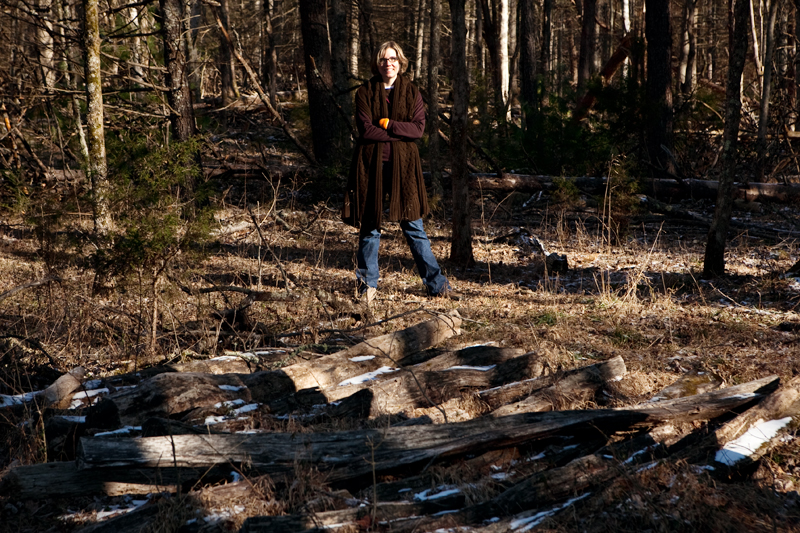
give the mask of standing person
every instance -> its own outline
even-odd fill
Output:
[[[403,75],[408,65],[408,60],[395,41],[388,41],[376,49],[371,62],[372,78],[358,89],[356,96],[356,119],[359,135],[351,166],[342,216],[345,222],[360,228],[356,273],[359,297],[369,305],[376,296],[379,276],[378,257],[384,201],[388,196],[388,220],[399,222],[429,296],[456,297],[432,253],[430,243],[423,226],[422,216],[430,213],[419,154],[415,141],[422,137],[425,124],[425,112],[420,91]]]

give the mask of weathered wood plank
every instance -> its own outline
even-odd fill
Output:
[[[433,461],[437,459],[517,445],[561,432],[578,430],[588,424],[607,432],[658,425],[668,421],[681,422],[714,418],[774,390],[779,378],[772,376],[763,379],[697,396],[668,401],[640,409],[563,411],[544,413],[526,413],[495,418],[487,417],[461,423],[310,434],[288,434],[282,433],[160,437],[111,441],[93,438],[82,438],[77,460],[82,468],[137,466],[154,467],[172,465],[188,467],[213,466],[221,463],[250,464],[253,469],[265,473],[288,472],[298,460],[312,463],[322,470],[330,471],[329,481],[341,481]]]

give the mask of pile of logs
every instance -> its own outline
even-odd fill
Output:
[[[318,356],[277,369],[261,369],[254,354],[184,364],[86,383],[80,370],[67,374],[42,395],[0,399],[0,409],[13,409],[28,402],[38,402],[44,421],[50,451],[70,460],[9,468],[0,481],[0,493],[22,500],[81,495],[110,496],[172,492],[204,501],[208,511],[181,530],[230,529],[235,513],[248,513],[240,532],[357,531],[361,530],[432,531],[442,528],[491,526],[496,531],[532,528],[543,517],[574,504],[596,487],[661,461],[684,460],[724,477],[750,469],[800,414],[800,379],[782,385],[776,375],[729,387],[710,376],[689,374],[647,402],[621,408],[597,407],[621,401],[617,382],[626,378],[626,367],[621,357],[571,370],[551,368],[540,355],[485,344],[451,351],[432,348],[459,332],[461,317],[454,310],[398,332],[370,339],[338,353]],[[324,481],[323,496],[287,510],[272,500],[280,516],[257,516],[243,503],[272,498],[258,487],[292,486],[301,470],[318,473]],[[120,533],[138,531],[160,515],[153,502],[88,527],[82,531]],[[240,509],[209,518],[225,502],[240,502]],[[449,481],[443,482],[441,472],[450,471]]]

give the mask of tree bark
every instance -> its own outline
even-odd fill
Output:
[[[453,224],[450,257],[457,265],[466,266],[474,263],[472,244],[471,211],[469,189],[469,175],[467,165],[467,154],[469,87],[469,81],[466,60],[466,0],[450,0],[452,32],[451,41],[451,53],[453,68],[453,89],[454,101],[452,111],[450,148],[451,152],[453,209]]]
[[[330,164],[336,161],[342,150],[341,120],[332,100],[333,96],[330,92],[333,82],[331,59],[331,45],[328,35],[328,21],[325,0],[300,0],[299,4],[305,68],[313,146],[315,157],[322,164]]]
[[[434,197],[442,198],[443,192],[441,180],[440,161],[439,137],[436,133],[439,129],[439,118],[438,114],[439,104],[439,76],[440,54],[441,16],[441,0],[431,0],[430,19],[430,30],[427,85],[429,98],[427,119],[429,132],[433,132],[428,139],[430,173],[432,190]]]
[[[538,104],[537,99],[537,71],[543,74],[548,71],[537,69],[535,44],[536,36],[535,6],[533,0],[520,0],[518,8],[520,20],[520,98],[525,119],[525,125],[528,130],[533,129],[533,117]],[[549,14],[545,14],[543,22],[544,31],[546,35],[547,45],[543,40],[542,47],[549,46]],[[541,52],[542,64],[545,64],[545,52]],[[550,3],[551,5],[551,0],[545,0],[545,11]]]
[[[585,88],[586,84],[591,78],[596,59],[597,39],[597,26],[596,22],[597,12],[597,0],[582,0],[583,6],[581,21],[580,47],[578,67],[578,93],[582,92]]]
[[[676,171],[671,153],[673,149],[673,117],[671,51],[671,30],[669,6],[669,0],[646,0],[646,18],[645,22],[647,46],[647,72],[646,89],[649,111],[647,119],[647,147],[650,161],[656,168],[665,170],[674,175]]]
[[[93,199],[94,228],[96,233],[104,235],[110,231],[112,224],[108,203],[109,189],[107,178],[107,167],[104,132],[104,106],[103,101],[100,50],[102,40],[100,36],[98,0],[84,0],[84,33],[85,59],[85,75],[87,98],[87,136],[89,153],[88,166]]]
[[[273,25],[273,21],[275,10],[275,4],[276,0],[262,0],[263,4],[262,11],[263,24],[262,63],[262,83],[268,90],[271,105],[277,109],[277,65],[278,61],[277,54],[277,42]]]
[[[766,30],[766,44],[764,52],[764,68],[762,84],[760,111],[756,146],[757,144],[758,181],[764,182],[767,162],[767,133],[769,122],[770,102],[772,91],[773,60],[775,48],[775,26],[778,12],[781,2],[777,0],[769,0],[768,7],[768,20]]]
[[[703,275],[708,278],[724,274],[725,262],[724,256],[733,202],[732,191],[735,179],[739,128],[741,116],[741,80],[748,48],[747,24],[749,0],[736,0],[730,17],[732,18],[731,55],[726,90],[725,127],[723,132],[721,161],[722,166],[714,216],[708,235],[704,259]]]
[[[166,69],[165,84],[168,90],[167,95],[171,128],[174,139],[180,142],[185,142],[192,138],[195,133],[194,117],[191,94],[187,74],[187,65],[186,42],[183,34],[188,29],[183,25],[186,15],[183,10],[184,4],[181,0],[159,0],[159,5],[164,54],[164,61]]]
[[[330,0],[331,19],[329,23],[329,30],[331,42],[331,61],[332,89],[337,103],[347,117],[352,116],[353,99],[351,93],[347,91],[350,77],[349,68],[347,25],[347,12],[348,4],[343,0]]]
[[[222,38],[220,44],[220,65],[222,88],[222,106],[226,107],[239,98],[239,93],[236,78],[234,56],[231,43],[226,39]],[[219,17],[227,33],[230,34],[230,13],[228,0],[219,0]]]

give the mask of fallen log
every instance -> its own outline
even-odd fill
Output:
[[[567,403],[572,404],[584,401],[595,394],[598,389],[606,383],[621,380],[627,371],[622,357],[618,356],[607,361],[564,374],[559,378],[555,378],[555,383],[550,386],[523,400],[496,408],[491,415],[497,417],[524,412],[537,412],[553,410],[560,403]]]
[[[79,469],[74,461],[19,466],[10,468],[0,480],[0,494],[6,496],[12,495],[17,498],[37,500],[47,498],[99,494],[114,496],[130,494],[146,494],[154,492],[176,492],[179,485],[185,484],[190,486],[202,478],[211,482],[224,479],[231,469],[224,466],[218,469],[172,468],[149,469],[145,468],[112,468],[93,473]]]
[[[60,407],[62,402],[71,398],[71,394],[80,387],[85,376],[85,371],[83,367],[77,367],[58,378],[54,383],[45,389],[44,396],[47,402],[55,406]]]
[[[766,378],[714,392],[668,401],[637,409],[562,411],[543,413],[526,413],[495,418],[487,417],[461,423],[325,433],[289,434],[285,433],[158,437],[138,439],[106,440],[86,437],[81,439],[77,458],[80,468],[137,467],[153,468],[169,465],[198,468],[226,463],[250,465],[253,470],[266,474],[290,472],[297,460],[314,464],[321,470],[329,472],[329,481],[336,482],[366,477],[441,459],[516,445],[560,433],[579,430],[588,424],[608,433],[670,422],[685,422],[711,419],[758,399],[775,389],[779,380],[775,375]]]

